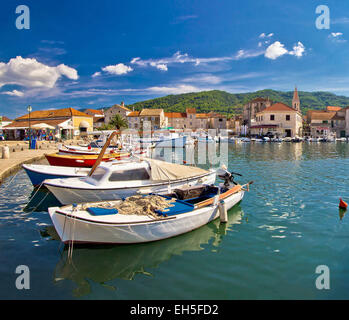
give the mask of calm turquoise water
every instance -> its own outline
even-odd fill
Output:
[[[67,252],[56,238],[50,219],[45,210],[49,205],[57,205],[54,197],[48,195],[37,209],[32,211],[47,194],[40,191],[32,202],[27,204],[33,190],[25,173],[21,170],[11,183],[12,176],[0,187],[0,299],[209,299],[349,299],[349,216],[339,214],[338,205],[340,196],[349,202],[349,144],[344,143],[300,144],[295,143],[271,144],[255,144],[229,145],[229,169],[244,174],[239,182],[255,181],[242,203],[229,212],[229,224],[223,225],[216,221],[190,233],[175,238],[148,244],[100,247],[74,247],[72,263],[67,262]],[[30,290],[17,290],[15,286],[16,275],[15,270],[18,265],[27,265],[30,270]],[[316,275],[315,270],[318,265],[327,265],[330,269],[330,290],[318,290],[315,286]]]

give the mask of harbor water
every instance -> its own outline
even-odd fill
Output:
[[[74,246],[72,260],[67,259],[67,251],[56,236],[46,207],[58,205],[57,200],[44,190],[39,190],[32,201],[28,202],[35,192],[23,169],[0,185],[0,299],[349,299],[349,217],[338,209],[339,198],[349,201],[349,144],[344,142],[330,143],[251,143],[229,144],[229,159],[228,170],[243,174],[236,180],[242,184],[254,180],[253,184],[241,203],[228,212],[228,224],[220,224],[219,219],[199,229],[177,237],[157,242],[133,245],[95,246]],[[15,283],[18,276],[15,269],[21,265],[29,266],[30,274],[30,289],[18,290]],[[316,267],[326,265],[330,273],[330,289],[319,290],[316,285]]]

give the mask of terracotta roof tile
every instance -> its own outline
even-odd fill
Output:
[[[140,112],[140,116],[160,116],[160,115],[163,111],[163,109],[144,109]]]
[[[32,126],[36,124],[44,123],[51,126],[57,126],[62,123],[66,121],[67,120],[48,120],[42,119],[44,120],[39,120],[35,121],[31,120],[30,123],[31,127]],[[3,128],[29,128],[29,120],[26,120],[22,121],[14,121]]]
[[[169,118],[185,118],[187,117],[186,113],[172,112],[165,112],[165,116]]]
[[[138,117],[140,115],[140,111],[133,111],[129,113],[128,112],[127,117]]]
[[[102,110],[90,109],[85,109],[84,112],[85,113],[89,112],[95,115],[104,115],[104,112]]]
[[[290,107],[283,103],[279,102],[278,103],[274,103],[274,104],[268,107],[259,113],[263,113],[275,111],[282,111],[293,112],[297,112],[296,110]]]
[[[328,111],[338,111],[342,109],[341,107],[337,106],[327,106],[326,109]]]
[[[65,109],[44,110],[40,110],[34,111],[30,113],[30,118],[33,119],[39,119],[58,118],[56,117],[63,118],[69,118],[73,116],[77,116],[92,117],[92,116],[77,110],[73,108],[63,108]],[[29,119],[29,114],[16,118],[15,120],[22,120]]]

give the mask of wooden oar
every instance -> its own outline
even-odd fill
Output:
[[[95,170],[101,162],[105,153],[106,150],[110,144],[111,141],[117,133],[117,131],[114,131],[109,137],[106,142],[101,151],[96,161],[88,175],[89,176],[91,176]]]

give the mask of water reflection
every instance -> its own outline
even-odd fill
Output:
[[[61,258],[56,267],[54,274],[55,281],[68,279],[74,282],[77,286],[73,293],[76,296],[80,297],[91,293],[90,280],[105,286],[111,287],[105,283],[115,279],[134,280],[137,274],[152,276],[151,270],[159,267],[161,263],[170,259],[176,255],[180,255],[187,251],[198,251],[206,249],[203,245],[207,244],[214,247],[219,247],[227,233],[231,229],[232,225],[241,223],[243,213],[239,205],[229,211],[229,221],[225,224],[221,224],[218,219],[196,230],[177,237],[151,243],[130,245],[108,246],[78,246],[74,248],[72,261],[68,259],[68,252],[67,247],[64,248]],[[58,238],[53,229],[46,229],[52,238]]]
[[[234,157],[236,156],[240,158],[247,158],[254,161],[287,161],[310,160],[315,160],[333,158],[349,158],[349,151],[348,144],[344,142],[332,143],[292,143],[284,142],[282,143],[252,143],[230,144],[229,149],[229,155]]]
[[[31,193],[29,197],[29,201],[23,209],[23,211],[27,213],[30,212],[41,212],[48,211],[49,206],[50,207],[61,206],[60,202],[56,199],[56,198],[47,188],[43,187],[39,188],[34,188]]]

